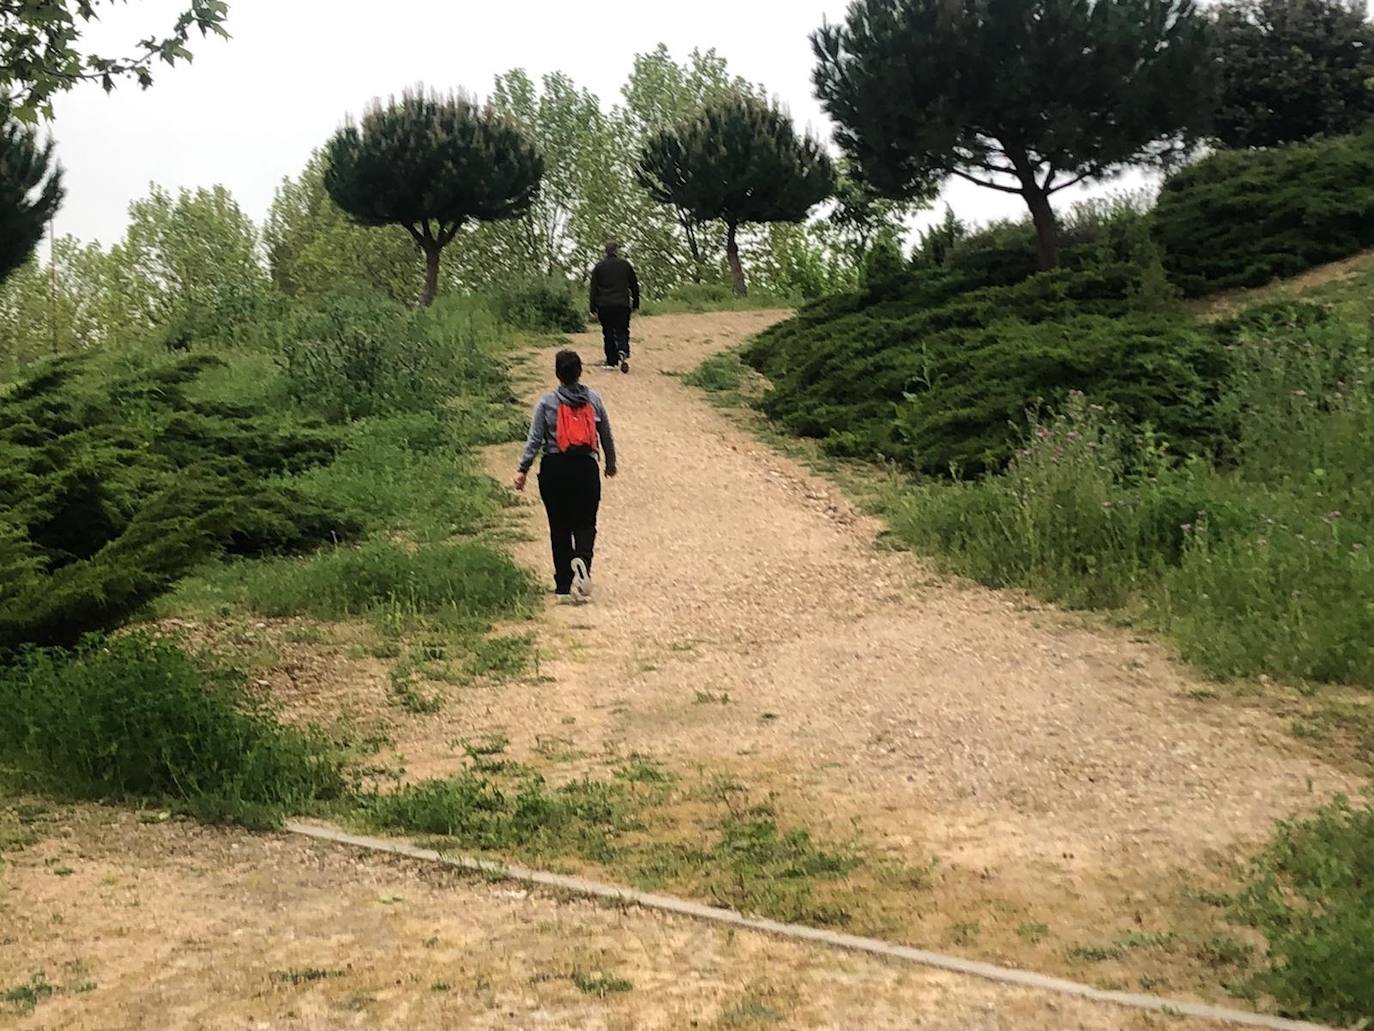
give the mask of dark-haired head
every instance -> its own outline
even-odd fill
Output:
[[[555,362],[555,369],[557,377],[561,383],[571,386],[579,381],[583,372],[583,365],[579,354],[571,350],[563,350],[557,354]]]
[[[606,243],[605,252],[608,257],[615,257],[619,256],[621,246],[619,242],[611,240]]]

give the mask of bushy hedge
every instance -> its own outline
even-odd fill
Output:
[[[67,360],[49,365],[13,389],[0,407],[0,653],[27,645],[70,645],[89,632],[114,628],[209,555],[222,551],[241,555],[292,552],[351,535],[354,525],[333,507],[273,480],[332,460],[339,441],[321,427],[291,422],[261,407],[192,400],[187,389],[216,359],[193,358],[159,364],[136,363],[123,375],[96,371],[89,360]]]
[[[580,333],[586,329],[587,321],[584,304],[574,297],[572,284],[557,278],[521,280],[487,292],[495,315],[503,322],[518,329],[541,333]]]
[[[1210,448],[1217,429],[1209,408],[1225,357],[1213,338],[1170,312],[1140,311],[1141,267],[1118,263],[1033,276],[1010,286],[977,286],[987,270],[957,263],[916,273],[881,296],[857,294],[825,300],[761,335],[745,352],[745,359],[774,384],[763,405],[766,412],[800,435],[820,438],[831,453],[855,457],[881,457],[932,473],[975,473],[1003,466],[1012,455],[1027,409],[1039,402],[1054,403],[1075,389],[1139,422],[1150,422],[1181,449]]]
[[[1337,137],[1271,150],[1220,151],[1168,178],[1155,211],[1153,232],[1172,282],[1191,297],[1233,288],[1258,286],[1352,254],[1374,245],[1374,132],[1355,137]]]

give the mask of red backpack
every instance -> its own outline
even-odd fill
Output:
[[[597,418],[594,406],[590,403],[575,407],[565,402],[560,402],[557,414],[557,445],[560,453],[591,453],[597,451],[598,445]]]

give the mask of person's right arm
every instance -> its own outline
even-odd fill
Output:
[[[629,282],[632,298],[632,309],[637,312],[641,306],[640,285],[634,268],[631,264],[629,267]]]
[[[535,404],[531,419],[531,424],[526,443],[518,468],[515,484],[516,491],[523,491],[527,481],[528,473],[544,444],[546,431],[545,422],[543,415],[543,398]]]
[[[598,278],[597,280],[598,267],[594,267],[589,278],[589,308],[592,315],[596,316],[598,313],[597,297],[598,293]]]

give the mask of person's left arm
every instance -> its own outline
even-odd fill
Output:
[[[614,478],[618,472],[618,461],[610,419],[604,404],[599,396],[594,396],[593,400],[598,421],[598,430],[605,462],[605,470],[607,477]]]

